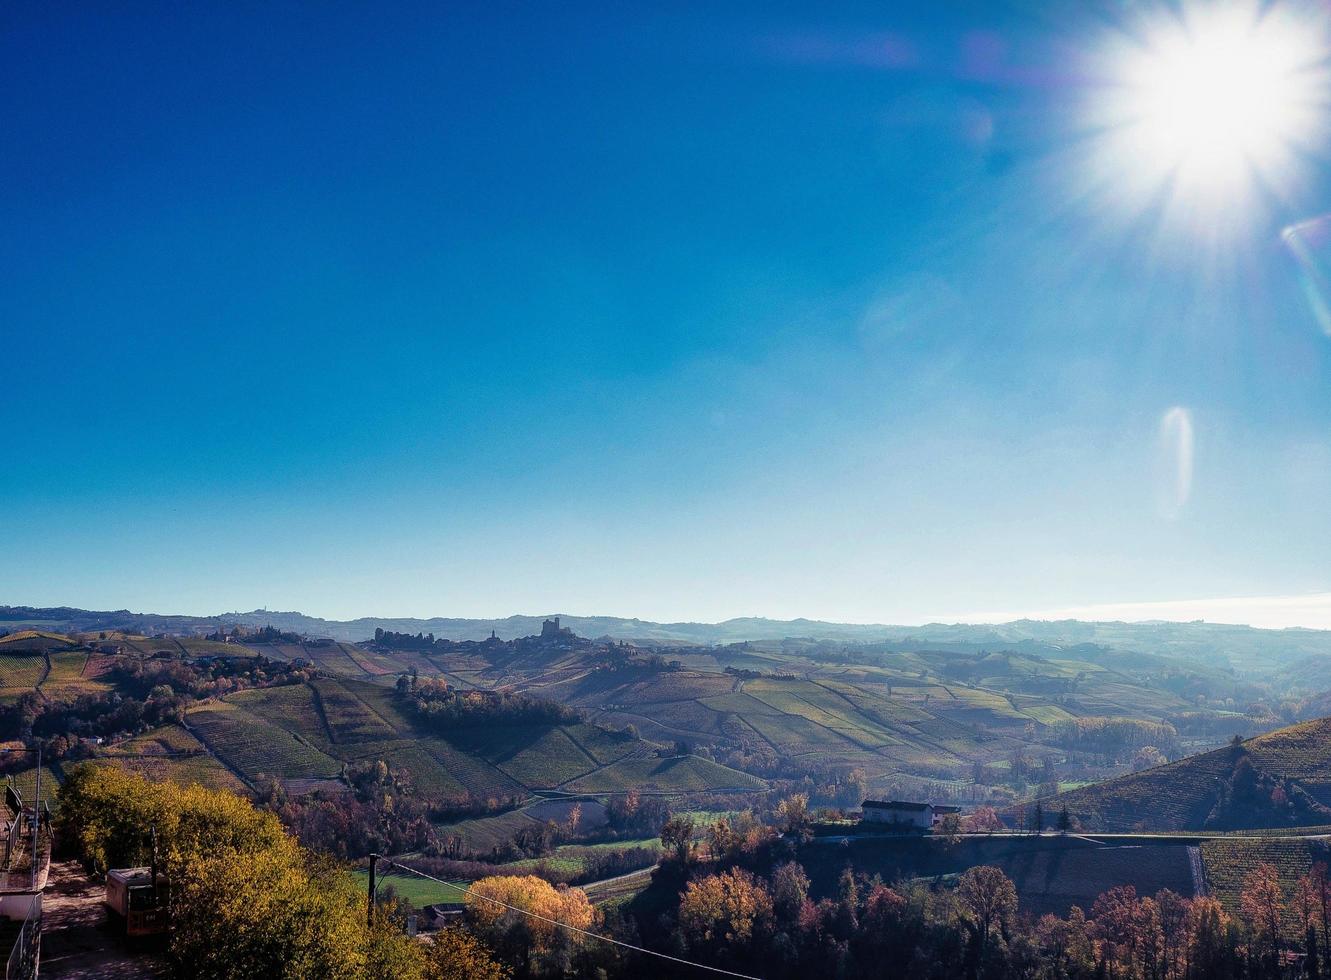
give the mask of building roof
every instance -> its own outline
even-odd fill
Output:
[[[889,801],[865,800],[862,804],[862,808],[889,809],[920,812],[931,808],[931,804],[915,802]]]
[[[959,813],[961,809],[959,806],[949,805],[940,805],[936,804],[932,806],[935,813],[947,814]]]
[[[107,877],[120,880],[131,886],[152,884],[151,867],[145,867],[114,869],[107,871]]]

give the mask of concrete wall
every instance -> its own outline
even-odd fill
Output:
[[[27,916],[35,893],[28,893],[10,893],[0,894],[0,917],[17,921],[23,921]],[[40,909],[40,897],[37,902]]]

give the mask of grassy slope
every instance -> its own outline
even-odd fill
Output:
[[[1169,829],[1198,829],[1215,802],[1219,782],[1232,772],[1236,755],[1227,746],[1155,768],[1067,792],[1044,801],[1045,813],[1055,813],[1064,806],[1087,826],[1100,830]],[[1292,780],[1322,802],[1331,801],[1331,717],[1280,729],[1245,741],[1244,748],[1256,772]]]
[[[647,738],[740,746],[807,763],[861,766],[872,780],[968,780],[975,762],[999,766],[1020,747],[1037,754],[1074,755],[1047,742],[1051,726],[1078,716],[1116,715],[1157,722],[1190,707],[1164,686],[1159,658],[1137,658],[1120,667],[1112,656],[1107,664],[1066,656],[1051,660],[1030,654],[966,654],[943,651],[876,651],[861,663],[835,663],[817,659],[817,645],[791,641],[680,656],[687,669],[671,672],[570,670],[567,664],[540,676],[539,693],[598,712],[596,717],[617,725],[632,724]],[[479,685],[503,682],[535,688],[537,681],[514,681],[522,673],[512,664],[488,670],[473,657],[443,658],[443,666]],[[722,664],[772,675],[747,679],[721,673]]]
[[[657,759],[649,744],[590,724],[545,728],[488,729],[444,738],[417,730],[390,688],[376,682],[350,655],[362,653],[346,645],[255,648],[185,638],[170,641],[118,635],[113,640],[140,656],[173,646],[175,655],[300,655],[346,671],[308,684],[244,691],[193,708],[186,717],[187,730],[173,726],[107,749],[97,764],[118,766],[159,778],[237,789],[269,776],[300,784],[337,777],[345,763],[381,759],[406,772],[421,792],[452,797],[466,791],[486,800],[528,796],[530,790],[579,783],[579,791],[622,792],[631,787],[677,793],[763,785],[751,776],[698,759]],[[106,675],[116,658],[71,648],[67,637],[30,631],[0,639],[0,698],[38,689],[47,697],[70,697],[111,687]],[[382,658],[358,657],[369,667],[392,669]]]
[[[658,759],[645,743],[586,724],[567,726],[505,726],[460,731],[445,738],[418,730],[391,690],[364,680],[325,677],[311,684],[240,692],[190,711],[188,724],[214,753],[253,782],[262,774],[287,779],[335,777],[343,763],[382,759],[407,772],[420,791],[436,795],[454,795],[466,790],[483,799],[522,797],[534,789],[568,788],[578,792],[622,792],[631,787],[662,792],[700,792],[735,787],[762,788],[761,780],[702,759]]]

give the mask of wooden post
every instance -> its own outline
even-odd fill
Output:
[[[376,868],[380,855],[372,852],[369,856],[369,870],[367,904],[367,927],[373,927],[376,887]]]

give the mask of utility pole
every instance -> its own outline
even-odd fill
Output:
[[[376,889],[376,867],[381,855],[372,852],[369,856],[369,870],[367,904],[367,927],[372,927],[373,923]]]
[[[31,874],[31,887],[34,892],[37,888],[38,864],[38,855],[40,831],[41,776],[42,756],[42,750],[40,740],[36,751],[37,761],[35,794],[33,804]]]

